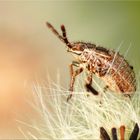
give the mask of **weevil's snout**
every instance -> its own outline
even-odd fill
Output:
[[[71,47],[70,49],[67,45],[66,48],[67,46],[67,52],[71,52],[72,54],[73,51]]]
[[[70,52],[78,55],[82,54],[82,53],[84,49],[84,47],[80,44],[71,44],[72,47],[67,49],[67,52]]]
[[[67,52],[71,52],[71,49],[69,48],[68,47]]]

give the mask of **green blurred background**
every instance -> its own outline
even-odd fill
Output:
[[[33,81],[44,79],[47,75],[47,71],[50,77],[55,81],[57,76],[58,70],[60,75],[62,85],[67,88],[69,83],[69,75],[68,64],[72,61],[72,56],[66,52],[65,45],[52,34],[45,25],[45,22],[48,21],[52,23],[59,32],[60,30],[60,25],[63,24],[66,26],[68,37],[70,41],[82,41],[89,42],[109,48],[117,49],[122,42],[120,53],[124,55],[130,44],[131,46],[126,58],[134,68],[134,69],[138,75],[140,65],[139,67],[140,53],[140,2],[132,2],[98,1],[100,2],[94,1],[0,1],[0,58],[0,100],[0,121],[1,125],[0,130],[0,138],[20,138],[22,137],[21,133],[17,130],[15,119],[31,120],[35,119],[39,121],[39,117],[34,117],[35,112],[31,109],[25,100],[31,100],[31,86]]]

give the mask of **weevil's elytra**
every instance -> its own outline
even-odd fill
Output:
[[[51,24],[47,22],[46,24],[49,29],[64,43],[65,43],[67,47],[67,51],[73,54],[75,58],[75,59],[70,65],[70,73],[71,77],[70,84],[70,89],[71,93],[67,99],[67,102],[72,96],[74,83],[75,81],[75,77],[80,74],[83,70],[87,70],[87,77],[85,86],[88,92],[89,91],[93,93],[93,94],[97,95],[98,93],[92,86],[92,75],[94,74],[104,81],[109,89],[118,93],[121,93],[125,95],[130,95],[136,91],[136,85],[135,74],[133,68],[124,58],[124,57],[117,52],[114,51],[100,46],[97,46],[94,44],[82,42],[69,42],[67,38],[65,27],[63,24],[61,27],[62,35],[60,35],[57,31]],[[74,68],[75,65],[78,69],[74,70],[73,66]]]

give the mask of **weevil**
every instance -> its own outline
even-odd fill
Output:
[[[58,33],[58,31],[48,22],[46,22],[47,27],[64,43],[65,43],[67,48],[67,52],[68,52],[72,53],[75,58],[70,65],[70,78],[71,76],[70,85],[70,89],[69,87],[70,94],[67,99],[67,101],[72,97],[73,93],[74,85],[76,76],[78,75],[85,70],[87,71],[87,78],[85,84],[86,90],[94,94],[94,95],[98,95],[99,94],[97,90],[96,91],[92,85],[92,75],[94,74],[104,81],[106,85],[105,89],[109,89],[117,93],[121,93],[125,95],[131,96],[136,90],[136,85],[135,74],[133,68],[122,55],[118,54],[120,53],[113,50],[109,49],[89,43],[76,41],[78,42],[69,42],[68,38],[67,37],[66,30],[64,25],[61,25],[61,27],[62,35]],[[74,67],[78,68],[74,70]]]

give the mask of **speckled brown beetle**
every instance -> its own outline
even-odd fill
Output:
[[[74,83],[75,81],[75,77],[81,73],[84,69],[86,69],[88,73],[86,82],[85,86],[87,90],[88,91],[92,92],[94,95],[98,95],[98,93],[92,86],[92,74],[94,74],[101,78],[106,84],[106,88],[110,88],[109,89],[118,93],[123,93],[124,95],[128,95],[130,96],[136,89],[136,84],[135,75],[133,69],[133,67],[129,65],[127,61],[117,52],[98,46],[94,44],[82,42],[69,42],[67,38],[65,27],[66,26],[62,25],[61,26],[62,35],[60,35],[52,25],[48,22],[46,24],[49,29],[63,42],[65,43],[68,48],[68,52],[72,53],[76,59],[70,65],[71,80],[70,83],[70,90],[71,92],[67,99],[67,102],[72,96]],[[78,69],[76,70],[72,69],[75,65]]]

